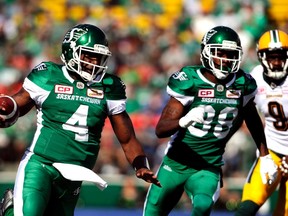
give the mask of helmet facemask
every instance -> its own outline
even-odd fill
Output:
[[[227,42],[223,41],[223,44],[206,44],[202,52],[202,58],[203,58],[207,59],[204,61],[208,62],[209,67],[212,72],[217,78],[218,79],[225,79],[231,73],[235,73],[239,70],[242,57],[242,48],[237,46],[231,46],[230,42],[229,41]],[[227,45],[224,44],[227,43]]]
[[[106,72],[108,59],[112,55],[108,47],[108,42],[105,34],[102,30],[97,27],[93,25],[87,24],[79,24],[68,31],[64,37],[62,45],[62,50],[61,59],[64,63],[68,71],[73,72],[79,75],[83,81],[88,82],[101,82]]]
[[[288,54],[288,50],[283,50],[277,49],[279,50],[269,51],[270,50],[263,51],[259,51],[258,54],[259,59],[261,62],[264,68],[264,72],[263,73],[268,77],[275,80],[280,80],[285,77],[286,77],[287,73],[288,63],[288,57],[287,59]],[[276,63],[275,65],[275,61],[278,61],[277,65]]]
[[[256,50],[258,55],[259,60],[264,68],[263,72],[266,77],[271,79],[275,81],[280,80],[287,76],[288,58],[288,35],[283,31],[275,29],[276,30],[270,30],[266,32],[262,35],[258,41]]]
[[[111,52],[109,51],[107,47],[99,44],[95,44],[93,49],[89,47],[83,46],[79,46],[76,48],[72,48],[73,50],[73,58],[71,58],[67,65],[66,65],[69,71],[70,70],[79,74],[82,79],[87,82],[100,82],[105,74],[106,71],[108,67],[107,66],[107,62],[110,55],[111,57]],[[97,64],[94,64],[90,61],[85,61],[85,57],[86,55],[93,58],[97,58],[98,62]],[[90,71],[85,71],[85,67],[82,66],[84,65],[88,65],[93,68],[88,70]]]
[[[203,65],[207,70],[211,71],[216,78],[220,80],[226,79],[230,74],[235,73],[239,70],[242,58],[242,48],[240,39],[237,33],[232,29],[228,27],[224,26],[216,26],[210,30],[203,36],[201,44],[201,55],[200,59]]]

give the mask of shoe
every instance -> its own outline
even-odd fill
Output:
[[[14,206],[13,205],[13,190],[11,189],[7,189],[4,194],[2,199],[0,203],[0,216],[4,216],[5,211],[10,207]]]

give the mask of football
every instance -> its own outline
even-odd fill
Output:
[[[0,117],[5,121],[1,121],[0,119],[0,128],[5,128],[10,126],[14,124],[17,120],[19,116],[19,113],[16,102],[15,101],[12,97],[5,95],[1,95],[0,98]]]

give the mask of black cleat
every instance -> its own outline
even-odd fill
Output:
[[[4,216],[5,211],[10,207],[14,206],[13,205],[13,190],[11,189],[7,189],[4,194],[2,199],[0,203],[0,216]]]

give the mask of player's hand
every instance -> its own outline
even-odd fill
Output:
[[[161,183],[159,181],[152,171],[146,168],[141,168],[136,171],[136,175],[137,177],[142,179],[149,183],[152,183],[158,186],[158,187],[162,187]]]
[[[282,161],[279,167],[282,173],[282,176],[284,176],[288,177],[288,157],[286,156],[282,158]]]
[[[263,184],[267,184],[267,182],[270,186],[276,179],[277,175],[277,166],[273,160],[270,154],[263,156],[260,157],[260,171],[261,177]]]
[[[179,123],[180,127],[185,128],[189,127],[193,122],[202,123],[204,122],[204,108],[202,107],[196,107],[192,109],[186,114],[186,115],[181,118],[180,117]]]

